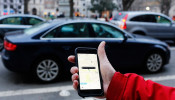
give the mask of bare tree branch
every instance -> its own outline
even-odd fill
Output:
[[[126,11],[129,9],[134,1],[135,0],[122,0],[123,6],[123,10]]]
[[[169,15],[169,11],[171,7],[171,4],[172,0],[161,0],[160,4],[161,2],[160,6],[161,12],[162,13],[166,15]]]
[[[24,0],[24,14],[28,14],[29,13],[28,10],[28,4],[30,0]]]
[[[74,6],[73,0],[69,0],[70,8],[70,18],[73,18],[74,11],[73,4]]]

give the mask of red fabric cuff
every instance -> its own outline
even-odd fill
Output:
[[[118,72],[116,72],[113,77],[108,88],[107,93],[107,100],[121,100],[126,86],[127,80],[127,76],[124,75]]]

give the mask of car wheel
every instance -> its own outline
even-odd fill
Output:
[[[2,38],[0,36],[0,52],[3,48],[3,44],[4,42]]]
[[[148,72],[154,73],[160,71],[162,68],[164,60],[163,59],[162,55],[158,53],[152,53],[147,57],[146,62],[146,64],[145,65]]]
[[[55,59],[47,58],[46,59],[42,59],[37,62],[35,66],[35,70],[33,71],[35,75],[37,78],[38,79],[43,82],[50,82],[55,80],[59,77],[61,70],[60,64],[58,64],[58,63]]]

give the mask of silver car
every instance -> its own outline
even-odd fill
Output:
[[[32,26],[33,25],[37,24],[46,20],[44,19],[34,15],[22,14],[16,14],[14,15],[5,15],[0,17],[0,51],[3,47],[3,39],[5,35],[6,32],[21,30],[23,30]]]
[[[163,14],[159,13],[151,12],[120,12],[116,14],[111,21],[113,23],[120,27],[120,28],[125,30],[131,33],[145,35],[151,36],[155,38],[157,38],[163,40],[173,40],[175,43],[175,24],[173,20],[167,16]]]

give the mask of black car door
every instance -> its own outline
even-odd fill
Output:
[[[102,41],[106,41],[106,50],[107,56],[109,60],[116,70],[117,70],[122,67],[126,67],[129,63],[130,61],[130,57],[132,54],[127,47],[127,50],[126,47],[127,42],[125,41],[125,37],[123,32],[116,28],[112,26],[104,24],[98,23],[93,23],[91,24],[95,34],[96,34],[96,42],[99,43]]]
[[[54,48],[54,52],[55,50],[58,54],[59,52],[59,56],[64,64],[69,64],[68,60],[67,62],[67,57],[70,55],[74,55],[74,52],[75,48],[80,47],[96,47],[99,45],[95,44],[95,40],[94,38],[90,38],[93,36],[91,30],[89,28],[89,23],[68,23],[70,24],[65,24],[57,27],[49,32],[45,35],[42,37],[50,41],[46,43],[48,43],[48,48]]]

